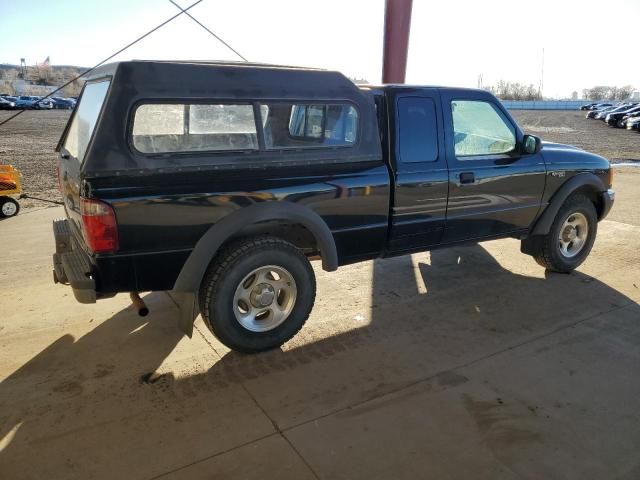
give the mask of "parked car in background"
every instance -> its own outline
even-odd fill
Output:
[[[580,109],[584,111],[585,110],[593,110],[600,109],[612,106],[614,104],[608,103],[590,103],[592,104],[582,105]]]
[[[53,109],[53,103],[50,98],[43,99],[43,97],[33,96],[28,96],[25,95],[17,97],[16,103],[16,108],[23,109],[38,109],[42,110],[49,109]]]
[[[629,130],[635,130],[640,132],[640,116],[636,116],[626,120],[626,129]]]
[[[50,98],[43,99],[42,97],[37,97],[37,99],[32,106],[33,109],[42,110],[50,110],[54,108],[54,104]]]
[[[636,104],[628,103],[618,105],[610,110],[603,110],[599,111],[594,118],[598,119],[604,122],[606,121],[606,117],[608,114],[621,112],[634,106]]]
[[[3,110],[9,110],[16,109],[16,106],[15,101],[10,100],[6,97],[0,97],[0,109]]]
[[[640,106],[636,105],[632,107],[621,111],[608,113],[605,118],[605,122],[610,126],[616,127],[618,128],[622,128],[622,124],[620,123],[625,116],[638,112],[640,112]]]
[[[617,121],[615,126],[619,128],[627,128],[627,121],[630,120],[634,119],[636,117],[640,116],[640,105],[639,105],[632,111],[625,114],[620,118]]]
[[[60,97],[51,97],[50,99],[53,104],[53,108],[56,109],[73,109],[76,103],[69,99]]]
[[[587,113],[586,118],[591,119],[593,119],[597,117],[595,116],[602,112],[607,112],[616,108],[616,106],[607,106],[609,107],[605,107],[591,110]]]
[[[31,108],[35,101],[35,97],[23,95],[17,97],[16,102],[16,107],[20,109],[26,109]]]

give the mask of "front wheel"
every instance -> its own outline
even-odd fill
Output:
[[[534,254],[535,260],[542,266],[553,271],[567,273],[578,267],[588,256],[594,243],[597,231],[597,214],[593,203],[585,195],[577,194],[568,198],[557,214],[549,232],[541,241],[537,250]]]
[[[308,260],[300,250],[290,243],[277,238],[259,237],[239,241],[226,248],[211,265],[202,283],[199,295],[200,310],[207,326],[218,339],[231,349],[251,353],[279,347],[299,331],[308,317],[315,301],[316,285],[314,273]]]

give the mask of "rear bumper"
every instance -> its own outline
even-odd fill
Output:
[[[53,228],[56,247],[56,252],[53,256],[53,278],[55,283],[59,283],[71,286],[76,300],[81,303],[95,303],[97,298],[95,281],[93,277],[92,267],[89,256],[75,244],[71,234],[67,220],[53,220]]]
[[[171,290],[180,271],[191,251],[187,250],[100,255],[90,256],[83,248],[69,221],[65,219],[52,222],[57,252],[53,255],[53,282],[72,286],[75,298],[81,303],[94,303],[98,300],[112,297],[121,292],[160,291]]]
[[[599,219],[602,220],[607,216],[611,209],[615,200],[615,190],[609,189],[606,191],[601,193],[601,197],[602,203],[603,208]]]

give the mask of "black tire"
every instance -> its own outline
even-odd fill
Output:
[[[569,273],[582,264],[589,254],[596,238],[598,221],[595,206],[589,198],[581,194],[575,194],[568,198],[558,212],[548,234],[539,241],[537,250],[533,255],[537,263],[549,270],[564,273]],[[575,214],[583,214],[587,221],[587,237],[580,251],[572,257],[564,256],[561,250],[559,240],[561,230],[566,220]]]
[[[254,353],[279,347],[294,336],[306,322],[315,301],[316,287],[315,275],[309,262],[302,252],[289,242],[274,237],[254,237],[240,240],[231,244],[221,252],[210,266],[202,282],[199,294],[200,311],[207,326],[220,341],[231,349],[247,353]],[[257,332],[245,328],[236,317],[234,298],[236,290],[245,277],[256,269],[271,265],[279,266],[287,270],[294,279],[297,293],[292,309],[284,321],[270,330]]]
[[[19,212],[20,206],[18,202],[12,198],[8,197],[0,197],[0,217],[5,218],[16,216]],[[8,206],[10,209],[10,212],[4,213]],[[5,204],[9,204],[6,208]]]

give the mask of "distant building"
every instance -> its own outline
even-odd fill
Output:
[[[572,100],[578,100],[578,93],[577,91],[573,91],[571,97]]]
[[[42,96],[47,95],[57,89],[59,87],[53,86],[36,85],[28,81],[17,79],[12,82],[16,95],[40,95]]]
[[[633,100],[640,100],[640,91],[635,91],[631,94],[630,99]]]

